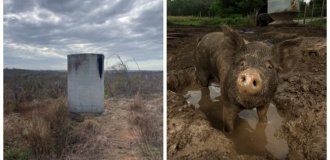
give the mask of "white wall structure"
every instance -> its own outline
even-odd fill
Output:
[[[292,20],[298,15],[300,8],[299,4],[299,0],[268,0],[268,13],[273,19],[274,21],[269,25],[298,25]]]
[[[285,12],[299,12],[299,0],[268,0],[268,13],[272,13]]]
[[[104,110],[104,54],[72,54],[68,56],[68,61],[67,59],[68,65],[67,82],[68,106],[70,112],[81,113],[102,113]]]

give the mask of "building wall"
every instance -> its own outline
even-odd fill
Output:
[[[268,0],[268,13],[272,13],[285,12],[299,12],[299,1],[297,0]]]

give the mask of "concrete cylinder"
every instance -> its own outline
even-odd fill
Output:
[[[68,65],[67,85],[68,103],[68,107],[70,112],[81,113],[102,113],[104,110],[104,54],[70,54],[67,59]]]

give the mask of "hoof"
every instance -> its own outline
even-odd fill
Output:
[[[234,128],[234,127],[230,125],[226,125],[224,128],[224,131],[229,134],[233,132]]]

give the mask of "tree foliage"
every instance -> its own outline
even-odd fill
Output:
[[[307,17],[311,17],[312,15],[312,11],[313,13],[313,17],[320,17],[322,13],[323,15],[321,16],[326,16],[326,9],[327,3],[326,5],[326,0],[324,0],[323,13],[322,10],[323,0],[311,0],[307,5],[307,11],[306,15]],[[306,4],[303,0],[300,0],[300,17],[303,17],[304,11]],[[314,8],[313,10],[313,6],[314,4]]]
[[[266,0],[168,0],[168,14],[174,16],[193,16],[191,15],[198,16],[225,16],[231,14],[237,14],[246,15],[252,13],[263,5],[266,4]]]
[[[245,16],[246,15],[255,13],[255,9],[256,10],[263,6],[267,4],[267,0],[167,0],[168,14],[170,16],[219,16],[223,17],[234,14],[237,15],[241,15]],[[321,16],[321,12],[326,17],[326,0],[324,0],[325,4],[322,12],[322,6],[323,0],[311,0],[308,6],[307,12],[307,16],[311,16],[313,3],[315,2],[314,7],[313,16]],[[303,0],[299,0],[300,2],[300,16],[304,14],[304,8],[306,4]]]
[[[210,12],[209,9],[210,6],[213,0],[167,0],[168,10],[168,15],[181,16],[208,16]]]

